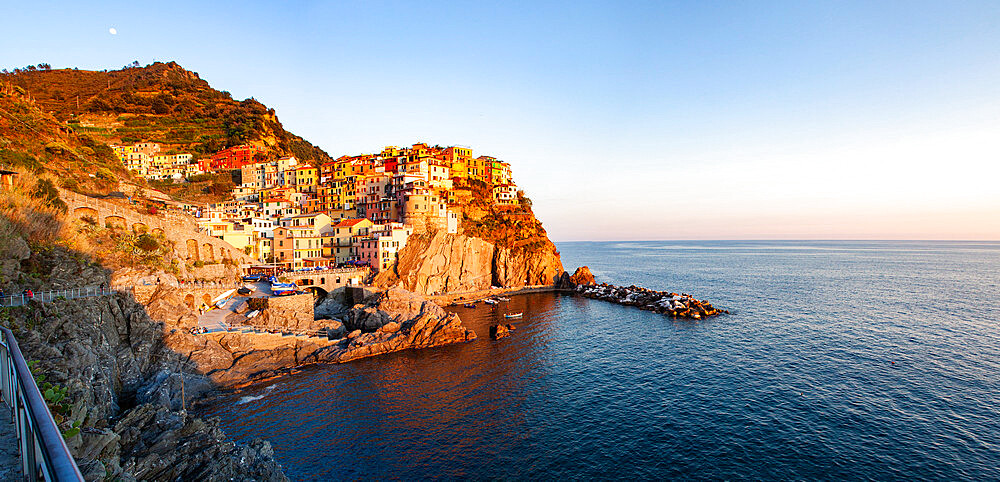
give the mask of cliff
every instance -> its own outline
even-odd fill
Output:
[[[259,441],[240,446],[227,439],[215,421],[193,417],[183,409],[194,399],[214,387],[210,379],[196,372],[194,365],[164,345],[164,320],[154,320],[149,313],[160,313],[172,326],[181,327],[195,324],[182,300],[155,300],[148,308],[126,293],[109,296],[57,301],[50,303],[30,302],[26,307],[0,308],[0,323],[13,331],[27,360],[34,362],[36,378],[42,390],[65,391],[65,398],[49,406],[84,476],[89,480],[286,480],[267,442]],[[10,293],[26,288],[36,290],[108,287],[112,272],[86,253],[70,249],[72,239],[57,237],[66,233],[62,215],[46,199],[31,196],[23,186],[27,172],[13,188],[0,189],[0,290]],[[117,279],[138,279],[138,272],[124,272]]]
[[[554,245],[547,241],[539,247],[502,247],[480,238],[438,231],[411,236],[392,269],[380,272],[374,279],[373,284],[382,287],[398,286],[409,291],[422,294],[455,293],[488,289],[492,286],[515,288],[534,285],[553,285],[562,271],[562,264]]]
[[[66,407],[54,409],[57,421],[65,432],[70,449],[87,480],[286,480],[267,441],[259,440],[241,446],[227,439],[215,420],[205,420],[192,416],[181,408],[214,387],[208,378],[197,373],[193,364],[166,346],[162,335],[163,325],[151,319],[144,307],[128,295],[118,294],[112,296],[31,304],[25,307],[2,309],[0,320],[13,330],[26,357],[37,361],[36,374],[45,376],[42,383],[66,388]],[[80,279],[79,283],[95,285],[102,279]],[[182,383],[186,400],[182,398]],[[72,429],[79,422],[79,430]]]

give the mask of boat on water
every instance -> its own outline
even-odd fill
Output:
[[[505,318],[509,319],[522,318],[523,314],[523,312],[520,312],[516,313],[509,313],[504,315]]]
[[[476,307],[475,304],[471,303],[466,303],[462,305],[467,308],[474,308]]]
[[[498,301],[493,299],[486,299],[485,298],[484,303],[492,305],[494,305],[498,303]]]
[[[499,297],[495,299],[501,302],[509,302],[510,300],[510,298],[506,297]]]

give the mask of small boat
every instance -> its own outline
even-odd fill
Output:
[[[462,305],[467,308],[474,308],[476,307],[475,304],[470,303],[466,303]]]
[[[510,300],[510,298],[504,297],[498,297],[497,300],[501,302],[509,302]]]
[[[493,299],[486,299],[485,298],[484,303],[492,305],[494,305],[498,303],[498,301]]]
[[[504,317],[508,319],[520,318],[523,316],[523,312],[519,312],[517,313],[513,313],[505,314]]]

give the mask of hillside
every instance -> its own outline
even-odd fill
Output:
[[[0,168],[29,171],[59,182],[61,186],[84,193],[103,194],[116,187],[118,180],[131,177],[112,150],[100,139],[62,124],[53,115],[45,113],[23,88],[0,80]]]
[[[208,155],[228,147],[256,142],[266,147],[272,156],[293,155],[304,161],[325,161],[331,159],[326,152],[283,128],[274,111],[253,98],[240,101],[234,100],[228,92],[215,90],[196,73],[186,70],[174,62],[165,63],[158,62],[142,67],[135,63],[120,70],[96,71],[29,67],[0,75],[0,79],[26,91],[38,107],[75,131],[106,143],[131,143],[145,141],[160,143],[166,152],[189,152],[197,156]]]

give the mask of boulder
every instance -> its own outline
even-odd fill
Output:
[[[335,339],[342,338],[346,332],[346,328],[343,323],[337,320],[319,320],[325,327],[325,332],[327,333],[328,339]]]
[[[596,284],[595,278],[587,266],[581,266],[575,270],[572,276],[569,277],[569,281],[573,283],[573,285],[580,286],[587,286]]]
[[[510,324],[501,324],[497,325],[490,326],[490,337],[496,340],[504,338],[510,336],[510,332],[515,329],[514,325]]]

